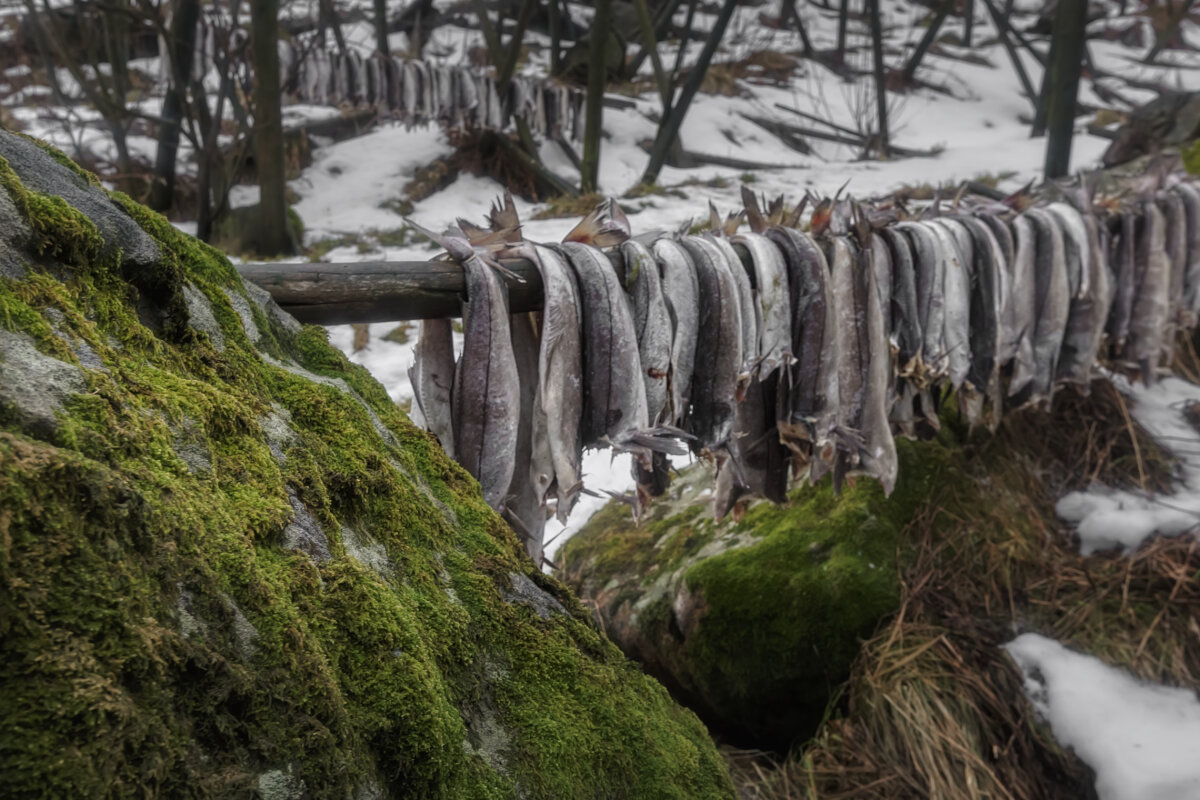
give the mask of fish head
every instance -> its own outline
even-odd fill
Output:
[[[814,207],[810,220],[810,229],[813,235],[818,236],[825,234],[830,228],[833,220],[834,200],[830,198],[826,198],[818,202]]]
[[[576,242],[602,248],[616,246],[630,238],[631,228],[628,219],[618,204],[613,199],[608,199],[598,204],[564,237],[563,242]]]

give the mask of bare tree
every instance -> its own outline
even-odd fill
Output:
[[[193,57],[200,12],[199,0],[176,0],[167,34],[164,38],[167,48],[166,56],[169,63],[168,86],[163,100],[154,178],[147,201],[149,207],[166,212],[173,205],[176,177],[176,165],[185,107],[185,97],[193,67]]]
[[[1059,0],[1054,23],[1050,63],[1046,73],[1047,93],[1045,103],[1048,137],[1045,165],[1045,177],[1050,180],[1068,175],[1079,82],[1081,75],[1086,35],[1087,0]]]

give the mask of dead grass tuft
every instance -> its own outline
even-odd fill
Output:
[[[1022,630],[1036,630],[1127,669],[1144,679],[1200,688],[1200,545],[1194,537],[1153,540],[1128,557],[1082,556],[1053,513],[1053,502],[1062,492],[1098,481],[1113,485],[1166,488],[1171,474],[1171,460],[1129,416],[1122,396],[1106,382],[1096,382],[1088,395],[1060,391],[1051,411],[1012,414],[997,434],[963,446],[963,467],[913,521],[906,534],[902,609],[863,649],[840,703],[814,739],[780,762],[756,752],[728,751],[727,758],[745,799],[786,800],[793,798],[1002,798],[1006,800],[1094,796],[1089,768],[1056,744],[1021,697],[1021,675],[998,647]]]

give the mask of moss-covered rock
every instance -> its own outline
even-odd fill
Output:
[[[846,678],[861,643],[899,604],[898,555],[901,531],[943,474],[950,455],[941,444],[899,441],[900,479],[890,499],[872,480],[861,480],[835,498],[829,483],[795,489],[787,506],[757,503],[738,521],[713,522],[710,503],[711,471],[701,464],[685,470],[639,527],[632,524],[627,509],[616,503],[606,507],[561,548],[559,560],[566,582],[598,612],[608,634],[716,729],[743,744],[785,749],[792,740],[810,735],[822,718],[832,694]]]
[[[571,594],[529,564],[512,534],[483,502],[477,484],[404,417],[370,375],[329,346],[321,329],[301,328],[258,290],[243,284],[227,260],[121,195],[112,197],[28,141],[0,130],[0,146],[22,158],[0,161],[0,209],[16,208],[22,228],[0,235],[0,335],[0,680],[0,797],[470,797],[474,798],[729,797],[730,781],[703,725],[600,635]],[[70,204],[33,188],[48,176],[79,191]]]

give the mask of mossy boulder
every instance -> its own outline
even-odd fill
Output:
[[[702,724],[607,641],[568,590],[533,567],[503,522],[483,503],[478,485],[400,412],[370,375],[329,346],[322,329],[303,328],[239,276],[224,257],[121,195],[107,195],[91,177],[27,138],[0,133],[0,423],[0,797],[498,798],[731,797],[729,777]]]
[[[794,741],[811,735],[849,671],[862,643],[899,604],[900,533],[947,467],[949,450],[941,444],[900,441],[900,481],[889,499],[876,482],[863,478],[836,497],[828,483],[794,489],[784,507],[763,502],[752,505],[740,521],[713,522],[711,507],[712,472],[702,464],[685,469],[640,525],[633,525],[626,506],[611,503],[564,545],[558,556],[562,578],[596,611],[607,632],[625,652],[642,663],[715,730],[739,744],[784,750]]]

